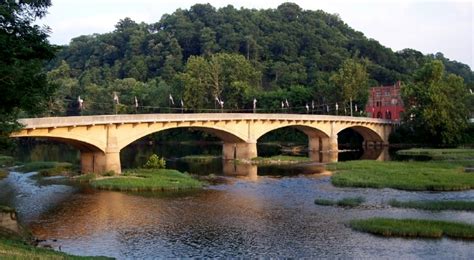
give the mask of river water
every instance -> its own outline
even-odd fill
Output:
[[[443,238],[439,240],[384,238],[351,230],[347,225],[350,220],[378,216],[456,220],[474,224],[474,213],[449,211],[437,212],[392,208],[386,205],[388,200],[451,199],[474,200],[474,191],[440,193],[432,192],[410,192],[387,189],[334,188],[321,165],[312,163],[293,167],[240,167],[217,160],[203,164],[188,164],[170,160],[168,166],[203,175],[211,173],[219,175],[225,180],[222,184],[212,185],[201,191],[152,193],[128,193],[93,190],[89,187],[69,184],[60,179],[37,181],[32,173],[23,174],[12,171],[8,178],[0,181],[0,204],[6,204],[17,208],[21,222],[32,230],[33,234],[55,248],[70,253],[80,255],[102,255],[125,259],[134,259],[208,257],[242,257],[349,258],[395,258],[404,259],[427,258],[455,258],[474,259],[474,242]],[[360,207],[351,209],[314,205],[314,198],[338,199],[351,196],[363,196],[367,201]],[[135,154],[128,162],[131,167],[149,152],[134,152],[132,147],[126,154]],[[197,147],[206,154],[220,153],[219,146]],[[177,157],[187,155],[186,147],[178,149],[173,145]],[[174,158],[173,152],[166,151],[167,158]],[[64,151],[60,156],[68,156]]]

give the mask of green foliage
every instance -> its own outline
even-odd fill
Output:
[[[118,21],[114,32],[76,37],[58,53],[57,58],[48,64],[48,79],[54,86],[61,86],[49,100],[49,112],[53,115],[74,111],[83,114],[108,114],[115,113],[112,97],[113,90],[119,93],[121,107],[118,113],[169,112],[168,105],[179,111],[181,98],[186,108],[196,110],[215,107],[215,95],[225,102],[225,109],[252,109],[253,98],[258,98],[257,109],[280,111],[280,102],[288,99],[292,108],[303,107],[314,99],[321,114],[324,110],[322,105],[330,103],[333,114],[334,103],[351,99],[342,97],[342,84],[335,84],[330,79],[338,69],[360,75],[359,67],[367,70],[369,85],[392,84],[398,80],[409,83],[413,73],[427,62],[438,58],[446,67],[447,71],[462,76],[467,84],[474,82],[473,73],[467,66],[444,58],[442,54],[426,55],[411,49],[394,52],[351,28],[337,16],[320,11],[304,10],[295,4],[285,3],[274,9],[261,10],[251,9],[237,9],[230,5],[217,9],[208,4],[197,4],[186,10],[179,9],[152,24],[138,23],[128,18]],[[79,94],[84,100],[84,109],[77,111],[77,105],[66,106],[75,102]],[[361,109],[364,105],[366,97],[358,96],[355,100]],[[173,94],[176,105],[169,104],[168,95]],[[134,105],[135,95],[140,103],[137,110]],[[358,59],[364,62],[359,66],[354,64]],[[306,112],[303,108],[291,112]]]
[[[445,201],[404,201],[390,200],[389,205],[393,207],[408,208],[420,209],[427,210],[437,211],[444,210],[455,210],[470,211],[474,211],[474,201],[461,201],[457,200]]]
[[[339,70],[331,77],[331,81],[339,88],[339,92],[343,94],[342,95],[344,103],[350,102],[351,114],[353,106],[352,104],[353,100],[367,99],[368,91],[368,75],[365,66],[353,59],[349,59],[344,62]]]
[[[365,202],[365,200],[364,198],[359,196],[360,197],[354,197],[344,198],[338,201],[337,204],[338,206],[347,207],[354,207],[358,206],[364,202]]]
[[[371,219],[359,220],[354,220],[350,222],[351,228],[360,231],[388,237],[405,237],[414,238],[418,237],[429,238],[440,238],[444,236],[461,239],[474,239],[474,225],[456,222],[430,220],[414,219],[401,219],[379,218],[369,218]]]
[[[184,86],[184,99],[186,106],[194,109],[201,108],[213,108],[217,106],[216,101],[216,97],[220,100],[224,101],[226,107],[238,109],[243,104],[247,94],[251,88],[258,89],[259,84],[260,74],[242,55],[221,53],[213,55],[206,59],[202,57],[191,56],[188,61],[185,68],[185,72],[178,76]]]
[[[465,86],[461,77],[451,74],[446,74],[444,68],[442,61],[433,61],[428,63],[416,72],[414,82],[403,87],[402,92],[406,111],[404,121],[414,132],[423,141],[427,143],[455,144],[460,142],[463,138],[464,130],[467,128],[469,112],[465,102],[468,91]]]
[[[147,162],[145,163],[144,168],[151,169],[162,169],[166,168],[166,162],[164,158],[161,158],[155,154],[152,154],[149,158]]]
[[[343,187],[380,188],[391,188],[403,190],[421,191],[425,190],[430,191],[454,191],[474,189],[474,174],[465,173],[459,164],[448,162],[400,162],[390,161],[386,162],[374,161],[350,161],[346,162],[340,162],[328,165],[329,170],[336,171],[331,178],[332,185]]]
[[[91,180],[91,185],[96,188],[109,190],[130,191],[158,191],[171,190],[194,189],[198,189],[202,187],[202,183],[187,174],[179,172],[175,170],[159,169],[136,169],[125,172],[122,176]]]
[[[0,94],[0,144],[5,141],[11,131],[17,129],[16,119],[20,111],[30,114],[36,114],[44,108],[46,104],[45,100],[54,92],[54,88],[46,83],[46,75],[42,71],[43,62],[52,58],[54,53],[52,47],[47,40],[47,29],[34,25],[35,19],[43,17],[46,13],[46,9],[51,5],[51,1],[47,0],[31,1],[23,1],[5,0],[0,5]]]

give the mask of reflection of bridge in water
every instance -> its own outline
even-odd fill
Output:
[[[249,159],[257,156],[257,140],[267,133],[283,127],[293,127],[305,133],[308,137],[309,155],[314,161],[323,162],[330,160],[334,153],[338,151],[338,133],[349,128],[359,133],[364,139],[364,147],[380,147],[388,144],[388,139],[392,126],[390,121],[379,119],[339,116],[284,114],[237,114],[224,113],[220,114],[157,114],[62,117],[23,119],[18,121],[25,126],[22,130],[11,135],[13,137],[39,137],[62,141],[80,149],[82,172],[99,172],[110,171],[121,172],[120,151],[133,142],[147,135],[164,130],[178,128],[188,128],[201,130],[213,134],[223,141],[222,150],[224,159]]]
[[[311,174],[322,173],[326,171],[325,163],[338,162],[338,152],[310,152],[309,155],[312,162],[306,163],[293,164],[285,165],[293,171],[295,171],[299,174]],[[223,162],[223,174],[226,176],[235,176],[246,177],[254,180],[258,179],[259,171],[259,167],[261,168],[265,166],[259,166],[247,163],[239,163],[232,160],[227,160]],[[385,161],[390,159],[388,147],[383,148],[374,148],[364,149],[362,156],[357,159],[364,160],[374,160]]]

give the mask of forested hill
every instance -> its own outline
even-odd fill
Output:
[[[235,107],[249,106],[250,94],[263,99],[286,94],[292,97],[291,91],[299,91],[293,103],[301,105],[309,100],[315,100],[318,104],[334,102],[341,98],[330,79],[331,75],[340,68],[344,61],[351,58],[359,60],[366,66],[369,77],[369,85],[391,84],[399,80],[409,82],[413,72],[427,61],[434,59],[442,59],[447,71],[461,76],[470,87],[474,81],[474,74],[467,65],[444,58],[442,54],[424,55],[418,51],[410,49],[394,52],[372,39],[368,39],[360,32],[354,30],[337,16],[321,11],[304,10],[294,3],[285,3],[274,9],[259,10],[243,8],[239,9],[229,6],[217,9],[208,4],[197,4],[186,10],[178,9],[174,13],[165,15],[155,24],[137,23],[128,18],[118,21],[114,32],[76,37],[58,53],[57,58],[48,65],[50,82],[61,85],[58,95],[74,97],[81,95],[96,103],[94,109],[101,109],[101,101],[95,100],[100,93],[117,91],[124,95],[128,88],[132,88],[135,96],[139,95],[140,103],[151,106],[167,105],[167,91],[189,102],[191,93],[186,97],[185,88],[192,81],[185,74],[191,70],[188,59],[193,56],[203,56],[202,60],[192,60],[198,67],[219,62],[230,72],[249,65],[249,70],[240,76],[223,75],[224,81],[212,93],[234,102]],[[226,84],[233,86],[233,91],[244,90],[246,96],[231,97],[230,89],[226,91]],[[56,106],[56,113],[61,113],[60,108],[63,104],[51,104],[51,111]],[[147,85],[158,93],[143,92]],[[123,103],[132,102],[132,96],[130,92]],[[217,53],[231,54],[214,59]],[[276,105],[268,101],[260,104],[267,106]],[[246,83],[239,87],[235,82]],[[161,96],[152,101],[154,95]],[[213,97],[205,97],[208,102]],[[362,98],[359,103],[365,103]]]

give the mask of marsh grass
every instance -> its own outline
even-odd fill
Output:
[[[134,169],[126,172],[119,176],[104,178],[91,179],[90,182],[93,187],[100,189],[126,191],[160,191],[173,190],[196,189],[202,188],[203,182],[199,181],[188,174],[179,172],[179,171],[167,169]]]
[[[12,156],[0,155],[0,167],[4,167],[13,166],[15,162],[14,158]]]
[[[460,239],[474,239],[474,225],[464,223],[444,221],[413,219],[401,219],[379,218],[369,218],[371,219],[359,220],[354,220],[349,223],[352,229],[360,231],[388,237],[403,237],[414,238],[418,237],[427,238],[440,238],[444,236]]]
[[[85,257],[75,256],[60,252],[49,249],[36,247],[18,239],[5,239],[0,236],[0,259],[35,259],[39,260],[60,259],[110,259],[112,258],[100,257]]]
[[[390,200],[389,205],[393,207],[408,208],[437,211],[446,210],[471,211],[474,211],[474,201],[458,201],[454,200],[448,201],[404,201]]]
[[[179,160],[189,162],[208,163],[220,158],[219,156],[209,155],[190,155],[179,158]]]
[[[8,229],[0,227],[0,259],[36,259],[40,260],[59,259],[111,259],[104,257],[85,257],[75,256],[45,248],[35,247],[34,238],[29,231],[20,226],[20,234]],[[15,210],[5,206],[1,206],[7,213],[16,211]]]
[[[446,149],[438,149],[416,148],[405,150],[400,150],[396,152],[398,155],[411,156],[427,156],[435,160],[474,160],[474,149],[464,149],[460,148]]]
[[[251,159],[251,163],[254,164],[262,165],[267,164],[273,164],[290,163],[309,162],[311,158],[300,156],[276,155],[278,156],[266,157],[256,157]]]
[[[334,206],[336,205],[342,207],[356,207],[366,201],[363,197],[359,196],[360,197],[347,197],[337,201],[326,199],[315,199],[314,203],[318,205],[327,206]]]
[[[449,162],[417,162],[413,161],[407,162],[402,162],[390,161],[386,162],[362,160],[363,161],[351,161],[334,163],[328,165],[328,170],[335,172],[331,178],[332,184],[339,187],[383,188],[391,188],[403,190],[418,191],[456,191],[474,189],[474,174],[465,173],[463,167],[455,163]]]
[[[23,165],[17,168],[18,171],[25,172],[29,172],[38,171],[39,175],[44,177],[62,175],[66,173],[69,173],[73,171],[73,167],[71,163],[64,162],[44,161],[37,161],[33,162],[30,162]]]

